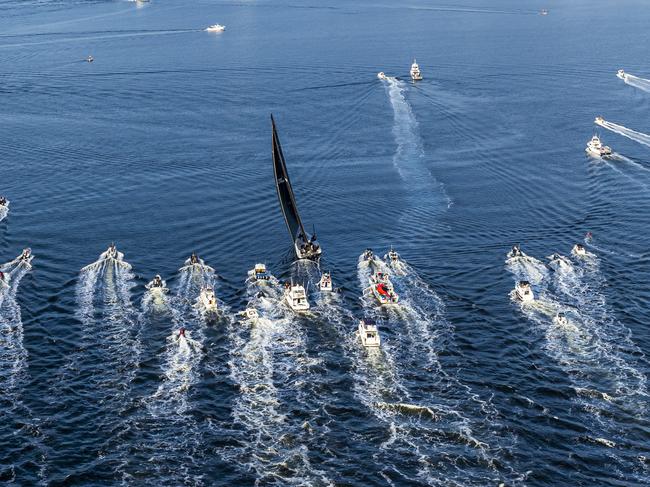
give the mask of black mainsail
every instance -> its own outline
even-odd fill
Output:
[[[293,190],[289,178],[284,157],[277,132],[275,122],[271,114],[272,128],[273,160],[276,188],[281,209],[290,235],[295,248],[296,255],[300,259],[310,259],[314,260],[319,258],[321,253],[320,247],[316,241],[315,235],[309,236],[305,230],[298,211]]]

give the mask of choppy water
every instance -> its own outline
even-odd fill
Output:
[[[650,481],[650,425],[648,408],[650,161],[647,45],[650,14],[644,1],[525,4],[517,2],[299,2],[288,3],[156,0],[149,2],[59,0],[0,3],[0,190],[12,203],[0,216],[0,262],[9,282],[0,288],[0,479],[10,485],[458,485],[647,485]],[[274,112],[303,218],[315,226],[325,252],[320,268],[331,271],[339,293],[329,296],[317,292],[318,267],[293,262],[272,179],[269,115]],[[391,274],[401,306],[380,311],[364,293],[371,270],[358,256],[371,246],[379,259],[392,245],[404,257],[403,265],[376,264]],[[312,307],[310,314],[296,317],[281,303],[281,279],[306,283]],[[361,348],[355,332],[359,317],[379,318],[383,347],[374,353]],[[609,160],[587,159],[583,148],[595,129],[616,154]],[[529,307],[512,301],[509,293],[519,279],[529,280],[539,300]],[[83,270],[114,240],[130,265],[99,264]],[[246,281],[246,271],[262,261],[277,278],[263,288]],[[204,285],[214,286],[220,311],[204,314],[195,302]],[[179,269],[193,250],[216,272]],[[156,273],[166,279],[169,292],[158,298],[144,288]],[[408,80],[408,67],[415,56],[425,77],[415,85]],[[33,268],[11,261],[28,245],[34,252]],[[507,250],[518,241],[530,258],[506,261]],[[258,310],[255,324],[237,316],[247,305]],[[213,23],[226,24],[226,32],[213,35],[202,30]],[[575,242],[584,242],[588,256],[571,256]],[[553,252],[567,257],[564,266],[548,261]],[[597,114],[606,119],[605,131],[592,125]],[[624,83],[614,75],[620,67],[631,73]],[[553,316],[565,311],[569,324],[558,325]]]

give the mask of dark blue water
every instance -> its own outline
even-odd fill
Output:
[[[160,0],[145,2],[51,0],[0,3],[0,190],[12,203],[0,226],[0,262],[9,262],[27,245],[34,249],[33,267],[6,265],[11,287],[0,292],[0,479],[10,485],[474,485],[647,485],[650,480],[650,426],[648,397],[650,297],[650,153],[649,32],[650,12],[645,1],[493,2],[238,2]],[[318,268],[294,263],[273,183],[269,113],[275,115],[303,220],[315,225],[325,252],[320,268],[330,270],[341,295],[329,300],[317,292]],[[391,272],[402,307],[380,312],[362,294],[370,271],[357,261],[366,246],[382,255],[393,245],[408,264]],[[297,317],[280,305],[278,294],[262,300],[245,276],[256,262],[265,262],[276,278],[308,281],[313,314]],[[381,316],[382,352],[370,355],[359,346],[355,322],[363,315]],[[588,159],[583,150],[599,114],[616,130],[597,129],[616,154],[610,161]],[[133,269],[107,267],[79,272],[114,240]],[[222,310],[217,318],[202,315],[193,304],[203,282],[213,282]],[[518,278],[530,280],[539,299],[534,306],[520,307],[508,295]],[[151,300],[143,285],[160,273],[172,289],[163,304]],[[195,250],[217,273],[191,274],[177,271]],[[257,325],[239,323],[236,314],[250,304],[261,312]],[[506,263],[506,251],[518,241],[531,259]],[[554,271],[546,257],[556,251],[570,258],[570,265]],[[416,57],[425,78],[416,84],[407,81],[409,64]],[[188,328],[189,344],[180,347],[172,338],[179,326]],[[576,241],[586,243],[587,257],[570,257]],[[566,310],[570,325],[554,325],[553,315]],[[202,31],[214,22],[227,25],[222,35]],[[635,76],[626,83],[614,76],[619,67]],[[377,80],[378,70],[402,79]]]

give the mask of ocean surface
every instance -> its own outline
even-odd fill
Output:
[[[317,486],[640,486],[650,484],[650,330],[650,9],[646,0],[413,1],[153,1],[2,0],[0,8],[0,192],[10,200],[9,211],[0,213],[0,262],[10,282],[0,292],[0,480],[4,485]],[[274,114],[303,220],[317,231],[324,253],[320,266],[295,262],[275,191],[271,155],[270,113]],[[371,270],[358,257],[369,246],[379,259],[393,246],[404,262],[388,268],[402,305],[382,311],[364,293]],[[280,281],[290,279],[307,284],[312,313],[297,317],[281,303]],[[377,317],[383,346],[375,353],[364,350],[355,334],[359,318]],[[215,317],[201,313],[193,303],[204,283],[214,284],[221,311]],[[247,271],[261,261],[277,279],[263,298]],[[588,158],[583,148],[595,131],[615,153],[609,160]],[[512,300],[510,292],[519,279],[530,281],[538,301],[526,307]],[[90,265],[114,241],[129,265]],[[164,299],[153,299],[144,286],[158,273],[171,289]],[[178,271],[193,250],[215,273]],[[330,270],[339,293],[326,297],[316,287],[321,270]],[[259,311],[258,323],[241,322],[237,314],[250,305]],[[415,57],[425,79],[414,84],[407,73]],[[519,241],[528,258],[507,260],[508,249]],[[33,250],[32,266],[12,260],[27,246]],[[203,31],[215,22],[227,26],[223,34]],[[570,254],[575,242],[587,247],[583,258]],[[554,252],[568,257],[562,264],[548,262]],[[566,312],[568,324],[553,321],[558,311]],[[625,81],[614,76],[621,67],[631,74]],[[187,341],[175,339],[180,327],[187,328]],[[605,128],[592,125],[596,115],[605,117]]]

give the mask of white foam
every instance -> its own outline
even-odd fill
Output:
[[[597,124],[613,132],[628,138],[646,146],[650,147],[650,135],[643,133],[635,131],[624,126],[603,120],[603,121]]]
[[[627,84],[643,91],[650,93],[650,80],[639,77],[626,73],[626,74],[623,80]]]

